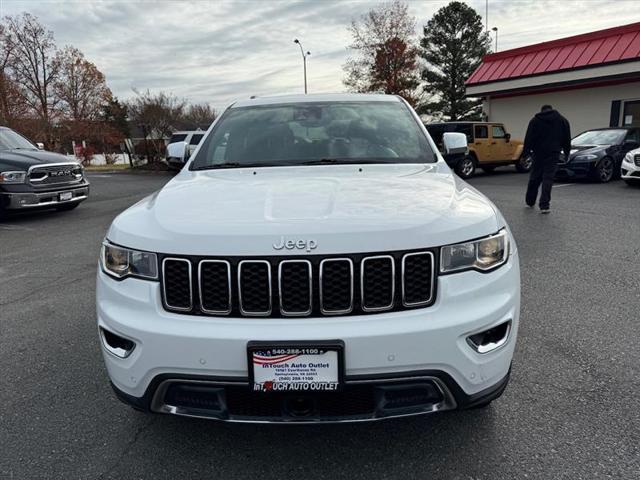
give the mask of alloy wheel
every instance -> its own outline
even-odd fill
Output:
[[[462,160],[462,163],[458,166],[457,171],[458,175],[464,179],[470,178],[474,174],[475,170],[475,165],[474,161],[471,157],[467,156]]]
[[[613,161],[609,158],[605,158],[601,160],[601,161],[598,167],[598,172],[599,180],[604,183],[610,181],[613,176]]]

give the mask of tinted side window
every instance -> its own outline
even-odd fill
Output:
[[[492,125],[492,137],[495,138],[504,138],[505,136],[505,131],[502,125]]]
[[[442,125],[425,125],[426,128],[433,140],[439,147],[442,146],[443,133],[445,132],[445,127]]]
[[[458,125],[455,131],[459,133],[463,133],[466,135],[467,139],[467,143],[471,143],[473,142],[473,138],[472,125],[468,124],[461,124],[459,125]]]
[[[631,141],[638,143],[640,143],[640,130],[630,130],[628,134],[626,136],[624,142]]]
[[[180,142],[185,140],[187,136],[186,134],[175,134],[173,135],[172,135],[169,141],[169,143],[171,143]]]
[[[200,142],[203,136],[203,134],[195,134],[191,137],[190,141],[190,145],[198,145]]]
[[[485,125],[476,125],[475,128],[475,138],[478,139],[484,139],[488,138],[488,127]]]

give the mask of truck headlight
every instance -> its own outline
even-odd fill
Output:
[[[502,229],[501,231],[494,235],[477,240],[458,244],[441,247],[440,273],[449,273],[464,270],[473,269],[481,271],[487,271],[498,267],[506,262],[509,254],[509,241],[506,229]]]
[[[135,250],[113,245],[106,241],[102,244],[101,259],[101,265],[104,272],[113,277],[120,279],[131,276],[146,279],[150,279],[154,280],[158,278],[157,255],[153,253]]]
[[[20,184],[25,183],[26,179],[26,172],[22,171],[8,171],[6,172],[0,172],[0,183],[7,184]]]

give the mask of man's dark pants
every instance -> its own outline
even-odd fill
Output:
[[[530,207],[535,205],[539,187],[542,184],[539,206],[542,209],[548,209],[550,206],[551,191],[555,174],[556,173],[559,156],[556,154],[549,157],[543,158],[534,158],[532,169],[530,175],[526,196],[526,202]]]

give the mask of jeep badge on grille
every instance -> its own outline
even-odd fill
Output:
[[[283,235],[280,239],[279,243],[275,243],[272,245],[275,250],[281,250],[285,248],[289,250],[297,249],[302,250],[306,250],[307,253],[317,248],[317,242],[312,239],[307,240],[299,239],[286,239]]]

